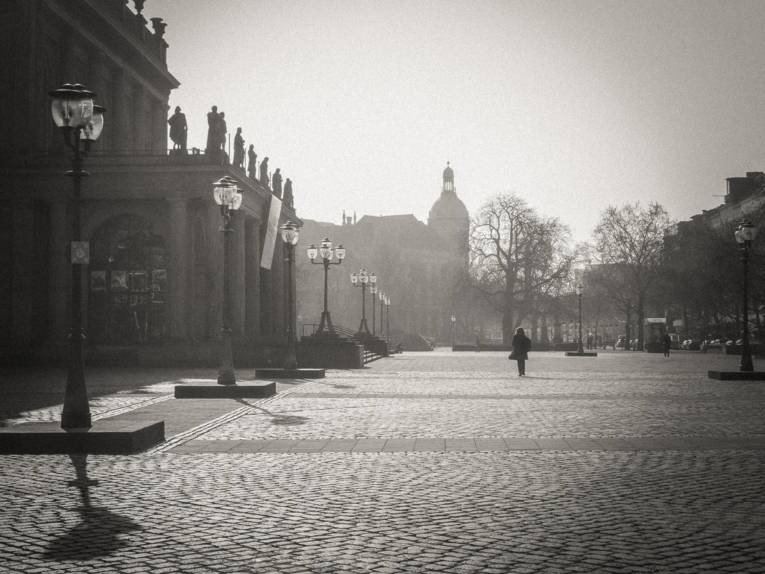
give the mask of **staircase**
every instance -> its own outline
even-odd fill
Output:
[[[357,332],[342,326],[335,325],[335,331],[339,336],[353,340],[364,346],[363,357],[363,363],[366,364],[384,357],[390,354],[382,354],[372,349],[373,346],[379,348],[379,343],[380,339],[376,339],[372,340],[377,344],[371,344],[369,339],[359,337]]]

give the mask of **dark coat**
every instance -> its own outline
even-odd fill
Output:
[[[531,349],[531,340],[524,335],[515,334],[512,340],[512,344],[513,352],[516,358],[527,360],[528,358],[528,353]]]

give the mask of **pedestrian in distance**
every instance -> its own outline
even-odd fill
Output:
[[[665,333],[662,339],[662,343],[664,355],[666,357],[670,357],[671,339],[668,333]]]
[[[508,358],[512,360],[516,360],[518,365],[518,376],[525,376],[525,363],[528,358],[528,353],[531,349],[531,340],[525,336],[524,329],[519,327],[516,332],[512,340],[512,351]]]

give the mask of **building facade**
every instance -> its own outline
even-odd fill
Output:
[[[342,225],[306,220],[301,231],[301,245],[319,244],[325,237],[347,249],[346,258],[342,265],[333,266],[329,272],[329,309],[335,324],[354,330],[358,330],[362,314],[362,296],[359,288],[353,288],[349,274],[362,268],[377,274],[377,287],[391,298],[390,323],[393,339],[397,340],[403,333],[418,334],[439,343],[448,344],[453,334],[464,339],[472,330],[472,324],[466,323],[464,307],[467,300],[460,290],[468,265],[468,240],[469,218],[467,210],[456,194],[453,171],[448,165],[443,174],[442,192],[432,207],[427,225],[409,213],[405,215],[348,217],[344,215]],[[310,334],[319,321],[323,302],[323,273],[320,266],[311,264],[302,248],[297,259],[298,316],[304,334]],[[366,318],[371,331],[373,317],[376,323],[375,331],[380,334],[380,302],[377,298],[372,309],[371,295],[366,291]],[[457,320],[452,326],[451,315]]]
[[[270,203],[274,195],[267,182],[248,177],[243,168],[231,165],[226,154],[168,150],[168,97],[179,84],[166,67],[165,22],[153,17],[150,30],[141,12],[144,1],[128,6],[126,0],[18,0],[0,3],[0,25],[5,45],[0,56],[6,84],[0,88],[3,136],[0,140],[0,266],[9,271],[0,281],[0,357],[4,361],[57,359],[65,356],[69,325],[70,266],[66,252],[71,230],[71,182],[63,174],[70,166],[70,154],[51,119],[49,91],[66,82],[83,84],[96,93],[96,102],[107,108],[104,131],[84,162],[90,176],[84,179],[81,206],[82,238],[90,242],[90,264],[82,266],[87,345],[91,355],[116,355],[141,362],[214,362],[221,312],[223,242],[219,209],[212,198],[212,183],[227,174],[238,181],[244,197],[242,207],[234,216],[232,280],[235,349],[241,359],[254,360],[279,353],[286,337],[286,278],[281,241],[277,240],[273,258],[263,268],[260,264]],[[281,210],[280,223],[297,218],[289,200]]]

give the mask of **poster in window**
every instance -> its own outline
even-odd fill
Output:
[[[95,270],[90,272],[90,287],[91,291],[106,291],[106,270]]]
[[[127,271],[111,271],[111,290],[116,291],[126,291],[128,286],[127,283]]]
[[[131,291],[146,291],[148,287],[147,282],[147,276],[145,271],[132,271],[129,275],[129,286]]]
[[[152,272],[152,291],[157,291],[162,292],[166,291],[167,281],[167,274],[166,269],[153,269]]]

